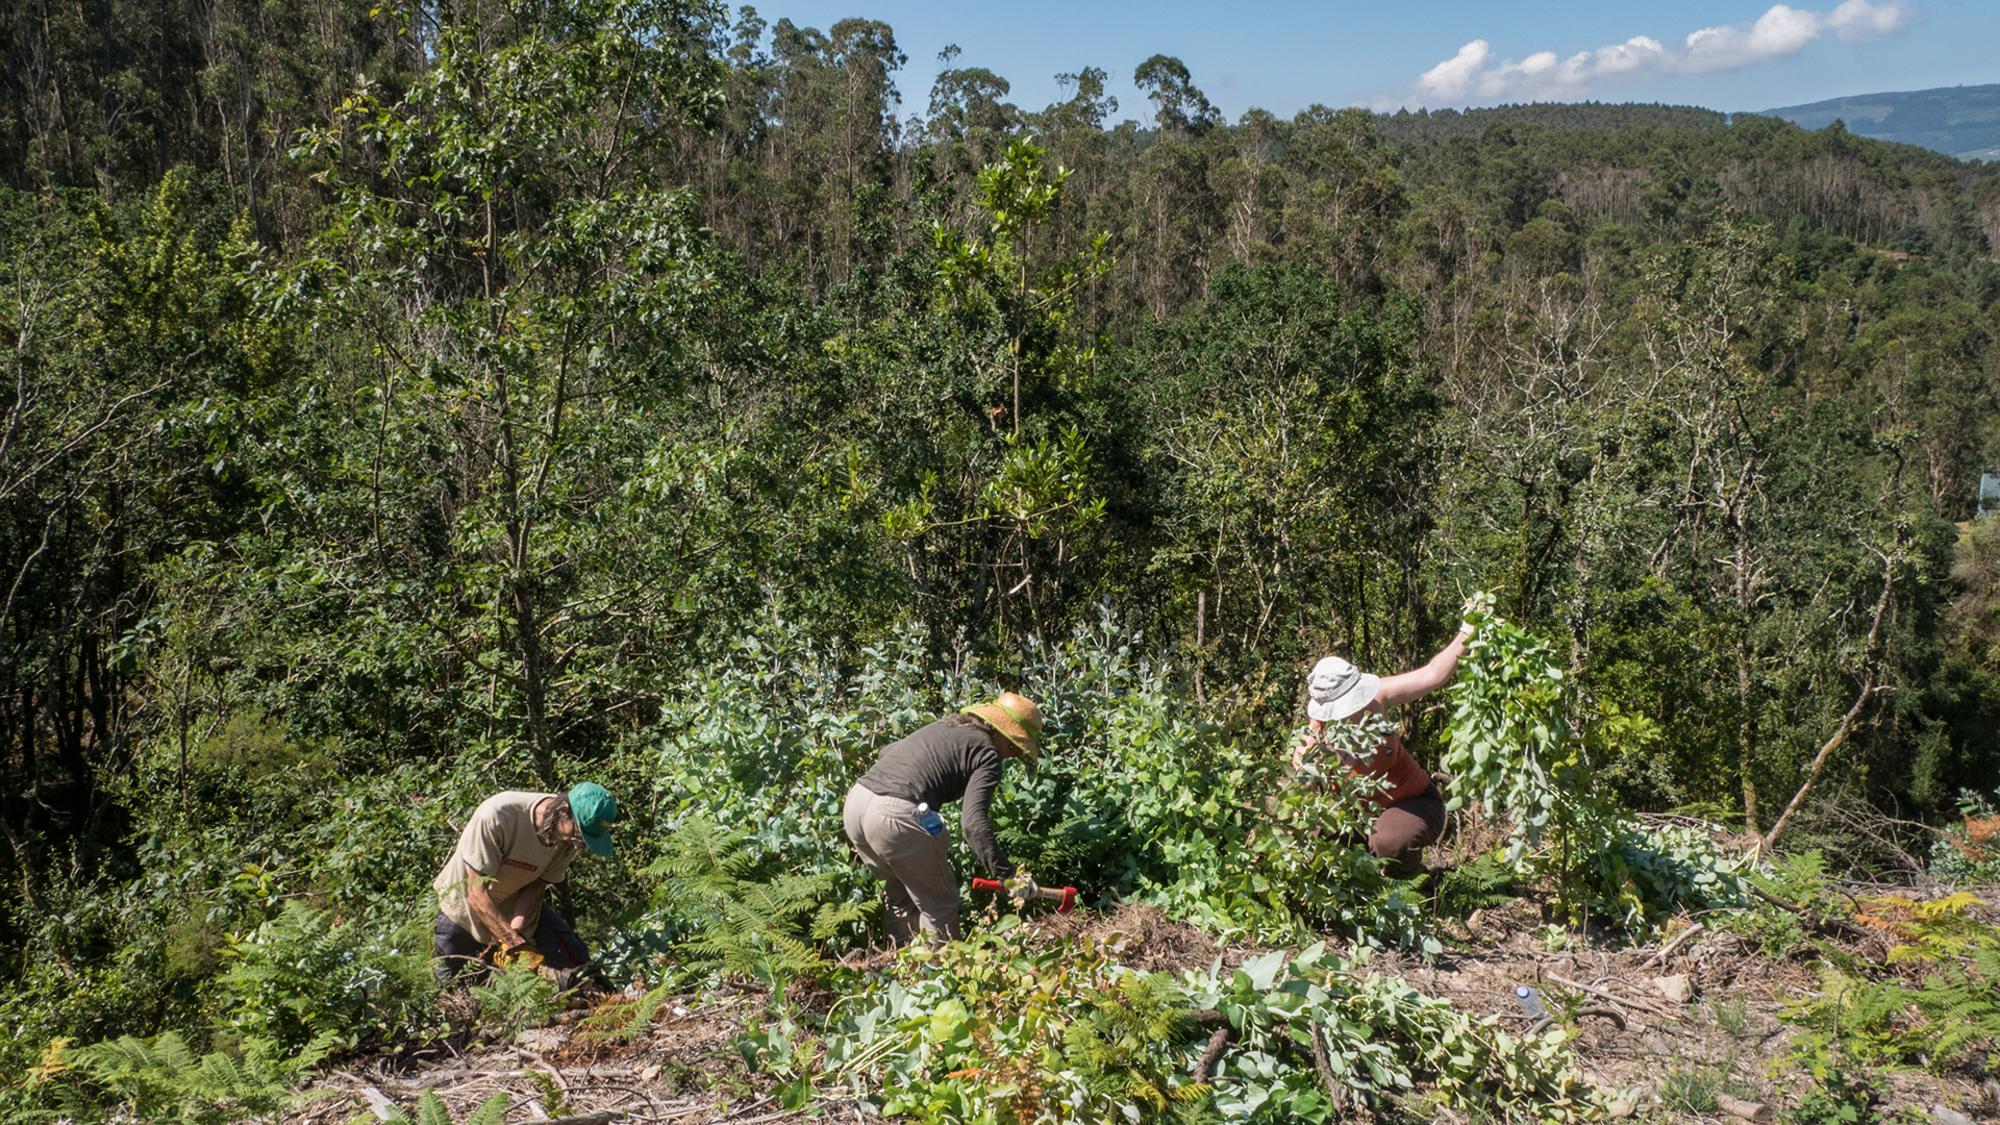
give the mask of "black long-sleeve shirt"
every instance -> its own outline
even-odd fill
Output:
[[[1015,869],[994,835],[987,811],[1000,779],[1002,760],[985,726],[954,718],[936,721],[884,748],[873,767],[858,782],[876,795],[896,797],[940,810],[946,803],[962,799],[961,824],[967,844],[992,876],[1003,880],[1013,875]]]

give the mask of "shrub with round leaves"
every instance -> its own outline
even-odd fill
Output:
[[[1491,593],[1475,593],[1465,612],[1476,631],[1450,690],[1451,712],[1449,734],[1440,764],[1453,780],[1448,806],[1456,810],[1475,797],[1515,826],[1508,857],[1517,862],[1542,839],[1579,762],[1580,745],[1569,724],[1563,672],[1547,642],[1495,616]]]
[[[1469,600],[1465,614],[1477,630],[1450,690],[1451,720],[1442,766],[1454,776],[1450,806],[1456,809],[1475,797],[1510,824],[1509,863],[1552,871],[1558,880],[1559,904],[1573,922],[1594,914],[1628,929],[1644,929],[1676,910],[1738,904],[1745,894],[1737,864],[1725,859],[1712,838],[1693,827],[1649,828],[1594,783],[1581,732],[1572,724],[1569,688],[1551,644],[1495,616],[1492,594],[1481,592]]]

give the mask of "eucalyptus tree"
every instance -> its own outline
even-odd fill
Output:
[[[1107,72],[1101,68],[1088,66],[1056,76],[1063,98],[1025,119],[1025,126],[1046,149],[1049,161],[1071,173],[1064,183],[1064,205],[1052,219],[1051,248],[1060,253],[1076,253],[1091,244],[1099,231],[1117,229],[1122,223],[1126,177],[1119,157],[1112,150],[1122,136],[1107,129],[1109,118],[1119,110],[1118,100],[1106,92]],[[1114,301],[1103,278],[1093,279],[1078,296],[1081,309],[1093,329],[1107,323]]]
[[[1125,242],[1135,251],[1126,258],[1131,287],[1144,294],[1144,306],[1155,320],[1165,320],[1205,290],[1209,275],[1222,263],[1214,250],[1226,225],[1222,201],[1208,177],[1213,152],[1226,151],[1226,142],[1211,143],[1222,117],[1193,83],[1185,64],[1172,56],[1154,55],[1135,69],[1134,79],[1155,105],[1157,131],[1140,155],[1131,177],[1131,201]]]
[[[878,196],[891,177],[892,155],[897,138],[895,74],[907,60],[888,25],[873,20],[845,19],[823,31],[781,18],[771,27],[771,58],[757,60],[763,101],[753,119],[740,124],[753,130],[754,156],[744,174],[752,183],[742,197],[760,228],[752,245],[752,261],[781,263],[801,271],[816,295],[850,277],[860,256],[858,201]]]
[[[1377,285],[1379,266],[1407,202],[1395,155],[1366,111],[1351,108],[1335,111],[1317,104],[1294,117],[1285,145],[1286,191],[1281,205],[1285,239],[1327,269],[1343,286],[1361,293]]]
[[[954,224],[974,219],[973,197],[979,169],[1000,159],[1022,125],[1021,111],[1005,99],[1011,87],[1006,79],[984,68],[957,65],[962,49],[953,43],[938,54],[939,69],[932,83],[927,111],[920,117],[911,117],[908,139],[916,143],[906,155],[929,211],[947,215]]]
[[[1156,54],[1139,64],[1133,75],[1133,83],[1146,92],[1155,107],[1155,121],[1160,130],[1172,133],[1199,133],[1220,124],[1221,116],[1200,89],[1195,86],[1188,68],[1178,57]]]

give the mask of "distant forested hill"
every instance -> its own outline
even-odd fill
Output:
[[[2000,160],[2000,84],[1938,88],[1920,91],[1874,93],[1761,111],[1765,115],[1783,118],[1809,129],[1820,129],[1839,119],[1852,132],[1860,136],[1921,146],[1967,160]]]

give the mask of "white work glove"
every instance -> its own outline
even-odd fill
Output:
[[[1009,894],[1018,901],[1023,903],[1032,900],[1038,896],[1040,888],[1033,878],[1026,873],[1018,874],[1007,882],[1007,887]]]

